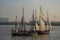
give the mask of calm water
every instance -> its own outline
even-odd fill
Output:
[[[51,30],[49,36],[48,34],[44,35],[38,35],[37,37],[33,35],[34,36],[20,36],[12,37],[11,34],[11,29],[14,28],[14,25],[0,25],[0,40],[60,40],[60,26],[53,26],[53,29]],[[27,28],[28,30],[30,26],[27,26]]]

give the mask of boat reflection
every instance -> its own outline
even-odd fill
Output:
[[[14,40],[50,40],[50,38],[49,34],[41,34],[43,35],[39,35],[29,36],[15,36],[10,39]]]
[[[35,38],[35,40],[50,40],[49,35],[50,34],[42,34],[44,35],[40,35]]]

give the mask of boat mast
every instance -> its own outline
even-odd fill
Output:
[[[32,21],[34,25],[34,20],[35,22],[34,17],[34,9],[32,15]]]
[[[23,6],[22,13],[22,24],[24,24],[24,8]]]
[[[34,23],[36,23],[37,22],[36,11],[37,10],[33,10],[35,11],[34,19]]]
[[[48,27],[49,23],[48,12],[47,13],[47,25],[46,29],[48,30],[49,28]]]
[[[34,28],[34,10],[32,10],[32,18],[31,22],[33,22],[31,24],[33,25],[30,30],[33,30]]]
[[[22,20],[21,21],[23,30],[25,31],[25,28],[24,25],[25,27],[24,23],[25,25],[24,20],[24,6],[22,9]]]
[[[35,29],[36,31],[36,26],[37,20],[36,13],[36,9],[35,12]]]
[[[16,16],[15,27],[15,32],[17,28],[17,16]]]
[[[48,10],[47,12],[47,29],[50,30],[50,26],[49,17]],[[49,28],[48,26],[49,24]]]

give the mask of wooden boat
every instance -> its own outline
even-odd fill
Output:
[[[49,21],[48,14],[47,12],[47,28],[45,25],[44,18],[43,14],[42,7],[40,7],[40,12],[39,21],[40,25],[39,26],[36,21],[35,27],[36,25],[36,32],[39,34],[49,34],[50,30],[49,26],[50,27]]]
[[[34,34],[32,33],[33,31],[32,30],[26,31],[25,26],[24,15],[24,7],[23,9],[21,22],[21,25],[19,26],[22,26],[22,30],[21,31],[19,27],[19,30],[17,27],[17,23],[16,21],[15,28],[14,30],[13,28],[11,34],[14,36],[22,36],[20,35],[28,36]],[[17,18],[16,16],[16,20],[17,22]]]
[[[12,36],[31,36],[33,34],[31,32],[27,31],[22,31],[20,32],[12,32]]]

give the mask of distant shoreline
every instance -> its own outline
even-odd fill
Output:
[[[15,25],[17,23],[15,22],[0,22],[0,25]],[[60,22],[51,22],[51,25],[54,26],[60,26]],[[34,24],[28,23],[24,23],[27,25],[32,25]],[[18,22],[17,24],[20,25],[22,23]]]

